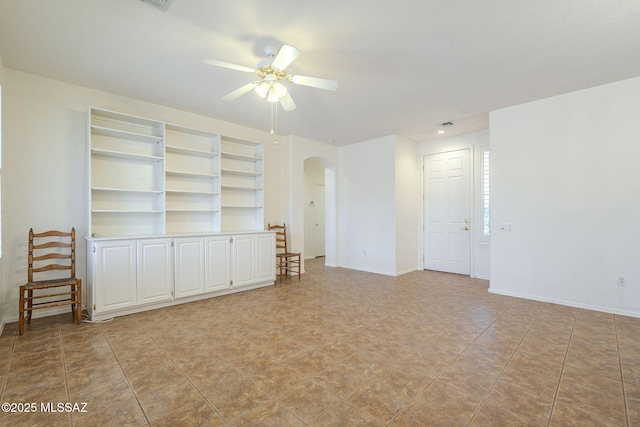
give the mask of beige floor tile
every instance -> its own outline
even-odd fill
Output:
[[[208,399],[227,422],[230,422],[259,406],[264,404],[272,399],[255,384],[249,380],[244,380],[227,386],[223,388],[216,386],[202,390],[203,395]]]
[[[640,319],[490,294],[487,281],[423,270],[395,277],[322,266],[322,260],[307,260],[302,281],[290,280],[274,286],[121,317],[107,322],[75,325],[68,313],[34,320],[19,337],[16,323],[6,325],[0,339],[0,400],[87,401],[88,413],[60,414],[23,414],[9,425],[231,425],[310,425],[315,426],[372,425],[534,425],[625,426],[640,424]],[[6,414],[0,414],[0,425],[8,424]]]
[[[455,389],[435,380],[433,383],[417,396],[415,400],[435,410],[464,425],[469,422],[481,402],[480,398]]]
[[[356,389],[348,398],[348,402],[372,415],[382,422],[386,424],[406,407],[410,401],[408,397],[399,393],[380,383],[374,380]]]
[[[426,427],[458,427],[462,425],[438,412],[419,403],[414,402],[404,411],[395,418],[389,425],[393,427],[413,427],[417,426]]]
[[[187,404],[171,412],[156,420],[151,422],[151,427],[171,427],[178,426],[201,427],[218,427],[227,425],[224,421],[216,412],[213,408],[205,402],[200,401],[196,401]]]
[[[265,404],[254,409],[232,422],[231,425],[235,427],[254,427],[258,426],[265,427],[302,427],[306,424],[298,418],[276,401],[270,401]]]
[[[321,415],[308,425],[312,427],[341,427],[345,426],[356,427],[382,427],[384,424],[371,415],[349,403],[343,401]]]
[[[339,401],[341,398],[323,387],[319,384],[311,380],[306,380],[296,386],[277,398],[277,401],[290,411],[297,417],[307,423],[311,421]]]

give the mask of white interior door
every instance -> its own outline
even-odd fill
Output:
[[[448,152],[424,156],[424,268],[428,269],[461,274],[470,274],[470,225],[471,213],[470,208],[471,202],[470,181],[470,156],[469,149]]]
[[[315,257],[325,256],[325,185],[315,185],[315,210],[314,208],[315,216]]]

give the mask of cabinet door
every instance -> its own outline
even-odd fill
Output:
[[[95,278],[94,282],[95,308],[96,313],[125,308],[136,305],[136,243],[131,241],[94,242]]]
[[[230,271],[231,259],[230,248],[230,236],[222,236],[218,237],[208,237],[205,239],[206,251],[205,292],[211,292],[230,288],[231,284]]]
[[[276,262],[275,257],[275,234],[260,234],[256,236],[257,248],[257,269],[256,280],[257,282],[268,281],[275,281],[275,266]]]
[[[145,303],[171,300],[173,297],[172,255],[171,244],[171,239],[152,239],[138,241],[137,246],[137,269],[138,303]]]
[[[192,238],[179,238],[175,239],[175,296],[177,298],[200,294],[204,292],[205,255],[204,244],[204,238],[200,237]]]
[[[255,235],[250,234],[246,235],[238,235],[233,237],[233,286],[236,287],[248,285],[255,282],[256,259],[255,248]]]

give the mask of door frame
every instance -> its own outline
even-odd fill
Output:
[[[420,269],[424,271],[425,263],[425,257],[426,231],[425,216],[426,202],[425,197],[426,193],[425,182],[425,156],[433,155],[462,150],[469,150],[469,171],[470,182],[469,201],[470,217],[469,217],[471,229],[469,247],[469,277],[475,277],[474,264],[476,239],[474,229],[476,226],[476,203],[475,196],[477,184],[476,170],[477,166],[475,161],[477,154],[477,149],[474,144],[459,144],[453,143],[438,147],[439,146],[430,147],[425,145],[425,150],[419,150],[419,160],[421,171],[420,193],[421,201],[421,223],[418,253],[419,257],[418,264]]]
[[[451,273],[473,276],[473,272],[472,268],[473,264],[473,241],[474,225],[473,216],[474,208],[473,203],[474,199],[473,194],[473,177],[474,171],[473,162],[474,154],[472,148],[467,147],[453,150],[446,150],[441,152],[425,154],[422,158],[422,228],[423,235],[422,244],[422,269],[425,269],[426,259],[425,247],[428,242],[427,235],[427,225],[425,219],[427,211],[427,202],[428,198],[427,189],[425,183],[427,179],[427,173],[426,160],[431,157],[436,156],[442,156],[450,153],[465,152],[467,166],[464,174],[467,180],[465,184],[467,186],[466,197],[467,212],[463,215],[468,225],[464,227],[472,228],[462,234],[466,234],[467,242],[466,267],[464,263],[460,264],[465,272],[461,273],[453,272]]]

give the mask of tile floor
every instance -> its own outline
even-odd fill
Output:
[[[7,325],[0,339],[0,402],[23,403],[70,402],[87,403],[86,412],[26,413],[0,413],[0,425],[87,426],[361,426],[459,426],[548,426],[640,426],[640,319],[620,316],[489,294],[487,282],[457,275],[420,271],[394,278],[343,269],[324,268],[321,259],[309,262],[301,283],[291,278],[281,285],[123,317],[105,323],[74,325],[69,314],[34,320],[22,337],[17,336],[15,324]]]

